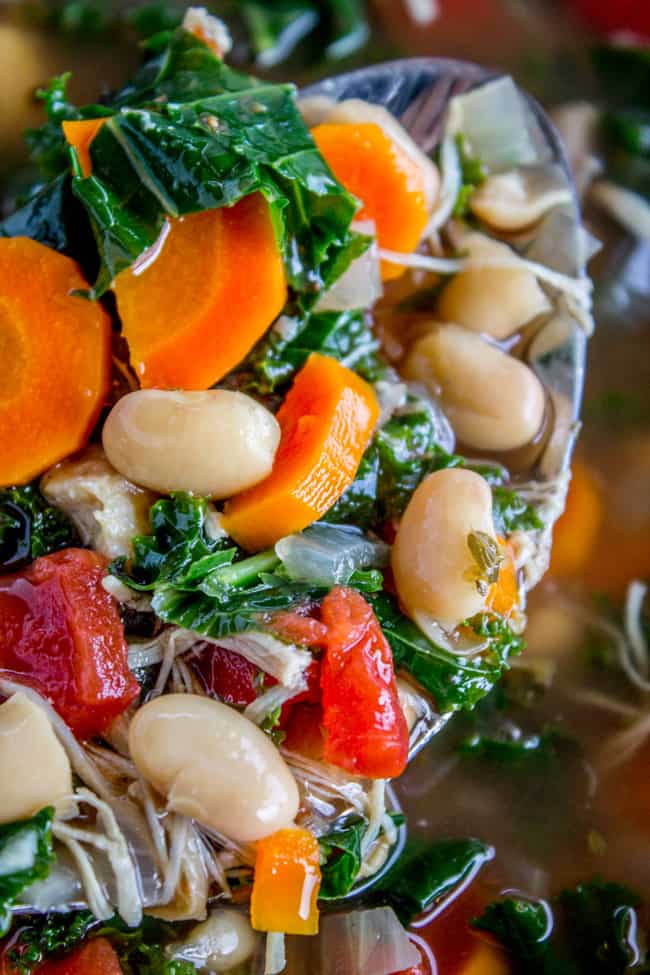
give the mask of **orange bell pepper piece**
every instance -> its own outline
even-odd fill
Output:
[[[251,902],[251,921],[254,929],[261,931],[303,935],[314,935],[318,933],[319,915],[317,901],[321,880],[319,843],[313,833],[306,829],[288,828],[276,832],[257,842],[255,871]]]

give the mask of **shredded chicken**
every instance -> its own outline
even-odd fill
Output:
[[[41,478],[42,494],[54,505],[62,509],[72,520],[84,544],[111,559],[132,554],[131,541],[133,537],[149,532],[149,510],[155,499],[152,493],[133,484],[124,478],[109,464],[101,447],[93,445],[78,455],[55,466]]]

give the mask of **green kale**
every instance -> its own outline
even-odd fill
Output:
[[[340,312],[315,312],[293,318],[282,318],[282,329],[276,327],[261,340],[242,365],[229,379],[229,384],[255,395],[269,395],[284,389],[312,352],[318,352],[333,357],[371,381],[378,377],[384,367],[377,353],[379,344],[363,311],[344,311]],[[360,238],[361,246],[365,247],[365,238]]]
[[[322,863],[321,869],[322,879],[319,898],[325,900],[333,900],[347,895],[353,887],[362,864],[361,841],[368,824],[364,817],[354,816],[349,818],[319,839]]]
[[[509,952],[515,975],[625,975],[634,971],[647,971],[648,959],[642,946],[644,939],[638,928],[637,908],[641,902],[638,896],[623,886],[596,879],[570,890],[565,890],[552,903],[512,897],[491,904],[480,918],[473,922],[475,927],[496,937]]]
[[[405,669],[433,698],[439,711],[472,710],[476,704],[490,692],[507,666],[509,657],[522,651],[522,642],[500,618],[484,614],[471,620],[470,624],[477,634],[488,638],[488,649],[472,657],[463,657],[439,647],[400,611],[397,601],[386,593],[368,596],[385,635],[391,646],[396,667]]]
[[[54,812],[53,808],[45,808],[32,818],[0,826],[0,935],[5,935],[10,928],[13,908],[22,891],[35,882],[46,878],[51,864],[54,860],[52,832],[52,824]]]
[[[166,218],[234,204],[252,193],[261,192],[270,204],[279,241],[283,249],[288,280],[307,305],[342,272],[360,249],[359,236],[349,229],[359,203],[333,177],[298,111],[293,86],[263,83],[228,67],[197,38],[180,28],[170,35],[168,46],[146,62],[133,81],[104,104],[76,108],[66,98],[66,76],[55,78],[43,94],[49,122],[28,136],[33,158],[48,179],[71,172],[73,192],[84,208],[93,230],[101,266],[94,294],[103,294],[119,271],[131,265],[144,250],[156,242]],[[92,143],[92,175],[83,177],[74,151],[67,148],[61,128],[63,120],[105,117],[107,121]]]
[[[0,490],[0,569],[13,570],[20,568],[32,560],[78,543],[78,537],[70,521],[61,510],[49,504],[42,495],[36,483],[22,487],[11,487]]]
[[[526,531],[535,531],[543,529],[543,523],[533,506],[526,502],[522,498],[516,491],[504,486],[494,486],[492,490],[493,504],[493,514],[496,531],[500,534],[506,534],[517,530]]]
[[[395,864],[380,880],[371,895],[374,901],[391,905],[403,924],[407,925],[418,915],[475,876],[485,863],[489,862],[494,856],[494,849],[475,838],[440,840],[434,843],[411,841]]]
[[[52,914],[41,916],[31,916],[27,925],[22,925],[9,956],[13,970],[18,975],[31,975],[44,961],[64,956],[89,938],[102,937],[108,939],[116,951],[124,975],[196,975],[195,966],[188,962],[170,960],[164,948],[165,944],[174,938],[176,931],[173,925],[145,916],[141,925],[136,929],[129,928],[116,916],[105,922],[98,921],[88,910],[68,914]]]
[[[554,763],[558,757],[558,745],[564,740],[554,731],[549,729],[538,733],[526,733],[516,726],[509,723],[492,734],[477,732],[465,739],[459,747],[460,753],[465,757],[487,761],[498,766],[518,771],[531,771],[536,772]]]
[[[261,626],[264,614],[286,608],[298,602],[324,595],[325,589],[290,581],[273,549],[249,557],[231,541],[222,537],[211,538],[208,523],[208,511],[205,499],[178,494],[153,504],[150,515],[152,534],[133,539],[134,556],[128,568],[124,559],[115,560],[108,569],[128,586],[138,591],[153,592],[152,608],[161,619],[209,636],[219,637]]]

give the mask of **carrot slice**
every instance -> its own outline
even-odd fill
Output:
[[[283,263],[268,204],[260,194],[253,194],[233,206],[196,213],[170,222],[170,229],[157,258],[142,273],[129,269],[116,276],[114,289],[125,336],[130,346],[131,361],[144,387],[206,389],[219,380],[244,358],[284,307],[287,294]]]
[[[558,520],[554,529],[550,572],[554,575],[566,577],[579,575],[586,566],[594,547],[603,516],[601,493],[593,474],[585,464],[576,461],[572,467],[572,475],[564,512]]]
[[[92,161],[90,155],[90,146],[95,137],[108,118],[103,118],[73,121],[63,121],[62,126],[65,138],[70,145],[75,148],[84,178],[90,176],[92,172]]]
[[[333,505],[353,480],[379,414],[379,408],[373,389],[356,374],[330,357],[313,352],[297,376],[276,417],[281,427],[281,438],[272,473],[264,481],[230,501],[225,508],[224,529],[245,549],[253,551],[273,545],[283,536],[300,531],[319,518]]]
[[[504,617],[508,617],[519,604],[519,590],[513,548],[504,538],[499,537],[498,541],[503,557],[503,561],[499,569],[497,581],[490,586],[487,598],[487,604],[488,608]]]
[[[312,832],[301,828],[289,828],[280,830],[257,842],[254,880],[251,901],[251,922],[254,930],[282,932],[290,934],[317,935],[319,915],[317,901],[321,880],[319,843]]]
[[[26,482],[66,456],[85,445],[107,394],[110,378],[111,322],[101,305],[72,295],[71,291],[89,288],[74,261],[30,239],[18,237],[0,239],[0,454],[0,487]]]
[[[321,124],[311,131],[319,149],[339,181],[363,202],[363,207],[356,217],[375,221],[378,242],[381,247],[403,253],[411,253],[417,248],[428,220],[425,177],[417,163],[399,146],[387,136],[379,125],[373,123]],[[382,278],[386,280],[398,277],[404,272],[404,267],[384,261],[381,268]]]

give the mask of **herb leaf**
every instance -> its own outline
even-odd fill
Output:
[[[373,892],[374,898],[393,907],[400,920],[407,926],[416,916],[476,874],[480,868],[494,856],[494,849],[475,838],[441,840],[432,844],[411,841],[397,862],[381,879]]]
[[[54,859],[52,833],[53,809],[48,807],[31,818],[6,825],[0,826],[0,935],[6,934],[10,927],[13,907],[21,892],[31,884],[47,877],[50,865]]]
[[[534,531],[543,529],[543,524],[533,506],[524,501],[516,491],[502,485],[492,487],[493,505],[493,517],[497,533],[504,534],[518,530],[525,531]]]
[[[325,861],[321,868],[322,879],[319,898],[325,900],[337,899],[349,893],[353,886],[362,864],[361,840],[367,828],[367,821],[361,817],[352,817],[343,824],[318,839],[322,857]]]

